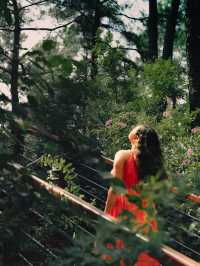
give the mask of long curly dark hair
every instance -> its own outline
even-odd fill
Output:
[[[139,179],[146,181],[149,176],[157,176],[159,180],[163,180],[167,178],[167,175],[164,166],[162,153],[160,145],[159,137],[154,129],[147,125],[140,125],[135,128],[135,132],[134,133],[138,138],[138,140],[136,148],[136,162],[138,169],[138,173]]]

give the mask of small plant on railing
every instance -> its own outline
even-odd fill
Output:
[[[53,156],[49,154],[48,154],[41,156],[40,163],[41,165],[49,168],[47,180],[52,183],[55,184],[62,186],[70,192],[79,195],[80,187],[76,184],[75,180],[77,176],[73,167],[71,163],[66,163],[65,159],[61,158],[58,156]]]

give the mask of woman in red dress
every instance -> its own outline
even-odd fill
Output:
[[[148,176],[159,176],[159,180],[165,179],[166,175],[163,164],[163,160],[158,136],[154,129],[146,125],[139,125],[131,131],[128,137],[131,144],[131,150],[121,150],[116,153],[111,174],[115,177],[123,181],[124,186],[127,190],[127,195],[135,196],[139,196],[139,193],[136,187],[139,182],[148,181]],[[108,192],[105,210],[106,213],[115,218],[120,219],[119,216],[126,210],[133,214],[136,226],[143,226],[147,223],[153,232],[158,231],[156,219],[148,219],[148,215],[145,211],[138,208],[136,204],[128,201],[128,197],[125,195],[115,193],[111,187]],[[146,252],[143,252],[139,254],[136,266],[156,266],[160,265],[159,261],[153,258]],[[142,203],[144,206],[149,204],[147,199],[142,199]],[[123,259],[119,264],[125,266]],[[122,247],[123,243],[121,243]]]

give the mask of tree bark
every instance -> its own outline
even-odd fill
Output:
[[[177,22],[179,8],[180,4],[180,0],[172,0],[171,5],[171,9],[169,13],[168,20],[167,18],[166,30],[164,38],[163,53],[162,57],[164,58],[162,59],[172,59],[173,55],[173,47],[175,35],[175,30]]]
[[[12,0],[13,6],[14,23],[13,40],[12,62],[11,75],[11,100],[12,112],[15,116],[19,116],[19,96],[18,89],[19,69],[19,60],[20,40],[21,31],[20,26],[20,12],[17,0]],[[11,129],[13,134],[15,138],[15,144],[13,150],[14,155],[15,155],[19,154],[22,150],[22,148],[21,144],[23,144],[24,138],[23,140],[23,136],[19,127],[13,119],[13,122],[11,122]]]
[[[158,19],[157,4],[157,0],[149,0],[149,10],[148,27],[149,47],[149,61],[154,61],[158,56]]]
[[[92,46],[91,63],[92,67],[91,68],[91,77],[93,80],[96,76],[98,72],[97,59],[96,51],[95,50],[97,34],[99,28],[101,24],[100,4],[100,0],[96,0],[96,4],[94,14],[94,21],[92,35]]]
[[[12,112],[16,114],[18,113],[19,98],[18,91],[18,87],[19,67],[19,58],[20,40],[20,36],[21,32],[20,25],[20,18],[18,5],[16,0],[13,0],[14,16],[14,28],[13,47],[12,63],[11,76],[11,98],[12,108]]]
[[[200,44],[200,26],[199,28],[200,22],[200,1],[198,0],[186,0],[186,14],[187,36],[187,55],[189,75],[189,97],[190,111],[196,111],[199,107],[200,109],[200,54],[199,50]],[[199,127],[200,125],[200,112],[196,116],[192,124],[193,127],[198,125]]]

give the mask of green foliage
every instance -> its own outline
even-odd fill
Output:
[[[33,75],[27,77],[24,81],[27,87],[28,103],[26,107],[29,115],[28,116],[29,123],[34,125],[45,133],[44,135],[45,141],[41,141],[41,139],[37,138],[37,144],[34,145],[34,149],[37,149],[37,153],[41,154],[45,153],[49,153],[53,154],[58,153],[66,153],[70,157],[78,157],[82,154],[85,154],[85,158],[90,156],[91,153],[96,152],[98,148],[96,145],[95,140],[89,139],[86,133],[87,123],[85,111],[89,92],[88,83],[85,79],[85,71],[86,61],[74,61],[71,57],[65,56],[59,50],[58,46],[54,47],[55,41],[52,39],[53,45],[50,50],[47,51],[41,47],[28,54],[32,57],[32,62],[29,66]],[[54,137],[51,139],[51,135],[56,137],[59,140],[56,142]],[[49,38],[47,44],[52,44]],[[29,135],[25,140],[29,138],[30,139]],[[34,144],[36,140],[34,137]]]
[[[118,265],[120,261],[123,257],[125,264],[132,265],[137,261],[138,257],[144,250],[154,254],[157,258],[161,256],[160,251],[159,253],[158,246],[160,244],[152,241],[151,245],[147,242],[140,240],[135,234],[131,233],[130,224],[126,233],[121,227],[124,224],[118,225],[113,225],[106,223],[100,227],[102,228],[97,235],[97,253],[102,258],[106,255],[111,258],[104,261],[104,265]],[[106,236],[102,234],[102,230],[106,231]],[[119,243],[123,243],[120,247]]]
[[[109,156],[113,157],[117,150],[126,149],[130,149],[130,143],[128,139],[128,135],[131,129],[132,128],[139,124],[147,124],[154,125],[155,119],[151,117],[138,112],[134,112],[135,107],[134,103],[130,103],[125,106],[127,107],[118,106],[111,115],[105,122],[102,126],[98,125],[100,126],[92,131],[98,136],[99,142],[104,152]]]
[[[124,51],[119,48],[112,48],[113,36],[111,32],[107,32],[107,35],[102,35],[102,31],[98,31],[98,36],[94,50],[97,58],[98,68],[98,73],[94,79],[88,83],[91,89],[90,97],[88,98],[85,110],[85,121],[87,121],[87,131],[90,136],[95,136],[99,139],[100,143],[103,143],[99,137],[100,137],[98,130],[104,127],[106,121],[110,119],[110,117],[116,116],[121,112],[119,111],[129,112],[129,107],[133,112],[140,109],[141,109],[141,104],[140,89],[138,85],[139,81],[139,75],[135,66],[128,64]],[[109,140],[105,141],[106,144]]]
[[[5,131],[3,128],[3,124],[2,127],[0,129],[0,169],[4,166],[7,161],[8,160],[9,160],[12,154],[12,146],[11,148],[12,142],[10,136]]]
[[[56,257],[61,255],[65,248],[73,246],[73,241],[79,238],[79,225],[88,225],[83,213],[70,205],[65,199],[57,200],[47,192],[32,184],[28,169],[19,167],[19,164],[11,163],[3,168],[0,172],[0,231],[1,235],[0,242],[0,249],[1,253],[0,260],[0,265],[11,265],[9,266],[23,265],[23,260],[21,260],[19,255],[22,254],[28,259],[29,263],[48,264],[49,259],[55,260]],[[70,165],[65,164],[63,160],[50,157],[46,158],[42,158],[46,165],[50,165],[54,163],[57,167],[67,173],[67,181],[72,182],[73,171]]]
[[[60,181],[61,177],[66,183],[66,189],[70,192],[79,195],[79,187],[75,182],[76,177],[77,175],[75,173],[71,163],[66,163],[65,159],[61,158],[60,158],[57,156],[53,156],[49,154],[45,155],[43,155],[40,160],[41,165],[47,167],[48,167],[51,169],[48,171],[48,175],[47,180],[55,184]]]
[[[103,38],[101,32],[102,31],[98,31],[98,36],[94,50],[97,57],[98,66],[99,72],[96,78],[96,81],[98,85],[100,92],[104,98],[106,97],[116,103],[125,103],[129,101],[133,100],[136,95],[136,91],[134,89],[135,82],[136,77],[136,73],[131,65],[126,64],[126,59],[125,52],[117,47],[112,49],[113,36],[111,32],[108,32]]]
[[[72,56],[76,56],[82,47],[84,40],[84,38],[81,33],[79,28],[75,25],[72,24],[72,25],[66,28],[65,27],[64,33],[63,35],[59,37],[63,38],[63,45],[62,49],[63,53],[67,53],[67,54]]]
[[[48,40],[44,40],[42,44],[42,49],[44,49],[46,51],[50,51],[56,48],[57,43],[54,41],[50,39],[46,39]]]
[[[0,14],[5,21],[8,25],[11,25],[13,21],[12,17],[11,13],[12,14],[11,10],[9,6],[9,0],[2,0],[0,4]]]
[[[21,243],[22,237],[21,231],[22,227],[25,231],[29,226],[28,222],[24,224],[24,220],[28,211],[29,207],[32,206],[34,197],[33,192],[33,188],[24,182],[24,176],[16,171],[4,168],[0,172],[0,180],[1,178],[0,187],[0,231],[1,237],[0,242],[1,252],[4,265],[8,263],[13,266],[12,257],[19,248],[19,243]],[[11,259],[10,263],[9,263],[9,259]]]
[[[191,130],[191,123],[193,116],[186,108],[182,107],[173,112],[170,117],[165,119],[159,123],[157,127],[160,137],[164,152],[166,158],[167,168],[170,174],[180,180],[185,178],[187,182],[193,187],[193,190],[196,189],[198,194],[199,178],[199,162],[198,164],[199,153],[197,148],[199,145],[199,128],[195,128]]]
[[[69,59],[65,58],[61,55],[53,55],[49,58],[48,63],[48,64],[50,67],[60,69],[63,74],[69,76],[71,74],[72,70],[72,61]]]
[[[182,97],[184,94],[182,70],[179,64],[178,64],[174,61],[168,60],[164,60],[158,59],[155,63],[147,64],[144,67],[144,77],[146,86],[151,89],[152,97],[158,97],[162,99],[166,97],[175,98]]]

